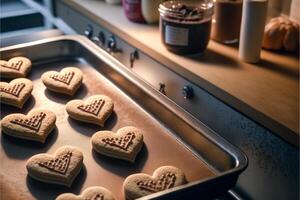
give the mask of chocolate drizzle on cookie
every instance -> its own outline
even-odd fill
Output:
[[[121,137],[107,138],[102,139],[102,143],[103,142],[111,146],[114,146],[126,151],[127,151],[128,147],[131,145],[133,140],[134,140],[135,136],[135,134],[131,132],[130,132],[125,135],[126,136]]]
[[[19,71],[23,63],[23,62],[24,61],[20,60],[16,62],[11,64],[12,65],[5,64],[1,64],[1,67],[3,67],[11,69],[18,71]]]
[[[96,194],[94,195],[90,198],[86,198],[83,200],[104,200],[104,195],[100,193],[101,194]]]
[[[16,97],[18,97],[20,93],[25,86],[25,83],[18,83],[16,84],[12,85],[14,86],[2,87],[0,88],[0,92],[2,92],[12,95]]]
[[[49,77],[55,80],[63,83],[69,85],[75,73],[73,72],[68,72],[63,75],[55,74],[56,75],[52,75]]]
[[[66,173],[69,166],[71,155],[72,157],[72,151],[71,153],[70,151],[65,154],[57,157],[48,161],[38,163],[40,166],[46,168],[50,170],[64,175]]]
[[[150,180],[144,181],[146,180],[137,181],[136,183],[139,188],[150,192],[157,192],[172,188],[174,185],[176,180],[176,176],[174,173],[168,172],[164,174],[157,180]]]
[[[96,100],[92,103],[87,105],[81,105],[77,107],[78,109],[83,111],[87,113],[94,114],[92,115],[98,116],[99,113],[105,102],[104,100],[100,99],[101,100]]]
[[[14,119],[10,121],[11,123],[20,125],[20,126],[28,128],[37,132],[37,130],[38,132],[42,123],[42,120],[45,118],[46,114],[42,112],[37,115],[35,115],[30,118],[24,119]]]

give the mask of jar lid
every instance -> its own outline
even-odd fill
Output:
[[[212,16],[213,14],[213,9],[214,5],[212,0],[200,0],[198,1],[193,1],[195,2],[189,1],[170,1],[164,2],[160,4],[159,9],[160,14],[170,18],[185,21],[200,21]]]

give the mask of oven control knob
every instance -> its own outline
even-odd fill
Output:
[[[116,52],[117,50],[117,44],[116,40],[114,36],[111,36],[108,41],[108,51],[111,52]]]
[[[191,86],[187,85],[183,87],[182,90],[182,94],[185,99],[189,99],[193,98],[194,92],[193,93],[193,88]]]
[[[100,31],[102,32],[99,32],[98,39],[99,37],[99,40],[104,47],[106,40],[106,38],[104,32]]]
[[[85,30],[84,31],[84,35],[90,39],[93,35],[93,27],[89,24]]]
[[[166,85],[163,83],[159,83],[159,92],[160,92],[165,95],[166,95]]]
[[[99,46],[104,46],[106,41],[105,35],[104,32],[100,31],[98,35],[98,36],[93,37],[92,40],[93,41]]]

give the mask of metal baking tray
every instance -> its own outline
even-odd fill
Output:
[[[1,119],[9,114],[17,112],[26,113],[36,107],[43,107],[48,108],[55,112],[57,116],[56,128],[49,136],[44,145],[29,141],[13,138],[4,134],[1,135],[1,162],[0,166],[1,196],[8,199],[16,198],[23,199],[54,199],[58,195],[65,192],[72,192],[78,194],[87,187],[96,185],[105,187],[112,191],[117,199],[125,199],[122,186],[124,180],[128,175],[141,172],[151,174],[157,168],[164,165],[173,165],[183,170],[189,183],[185,185],[141,198],[142,199],[205,199],[212,198],[225,192],[234,186],[240,174],[247,166],[247,159],[245,155],[211,130],[183,110],[165,96],[147,84],[109,54],[84,37],[75,35],[73,36],[61,36],[18,45],[7,47],[1,49],[1,59],[8,59],[15,56],[25,56],[31,59],[33,63],[33,67],[28,77],[33,81],[34,87],[32,96],[21,110],[6,105],[1,107]],[[33,155],[46,152],[52,153],[62,145],[73,145],[78,147],[84,152],[84,167],[70,188],[38,182],[30,178],[27,174],[25,166],[26,160]],[[120,128],[129,125],[135,126],[144,130],[144,145],[134,164],[119,160],[99,155],[92,150],[90,143],[90,139],[93,133],[100,130],[109,130],[116,131]],[[103,94],[112,98],[115,104],[114,112],[107,122],[104,128],[75,121],[69,118],[65,110],[65,104],[72,99],[83,99],[95,94]],[[83,84],[73,98],[48,91],[43,84],[40,79],[42,73],[49,70],[59,70],[68,66],[74,66],[80,68],[84,74]]]

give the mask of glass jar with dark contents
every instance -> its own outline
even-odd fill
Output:
[[[187,1],[181,0],[183,1],[168,1],[163,3],[159,5],[160,19],[160,28],[162,41],[168,50],[177,54],[198,54],[203,52],[206,48],[208,44],[210,37],[212,16],[213,14],[213,4],[212,0],[207,0]]]

